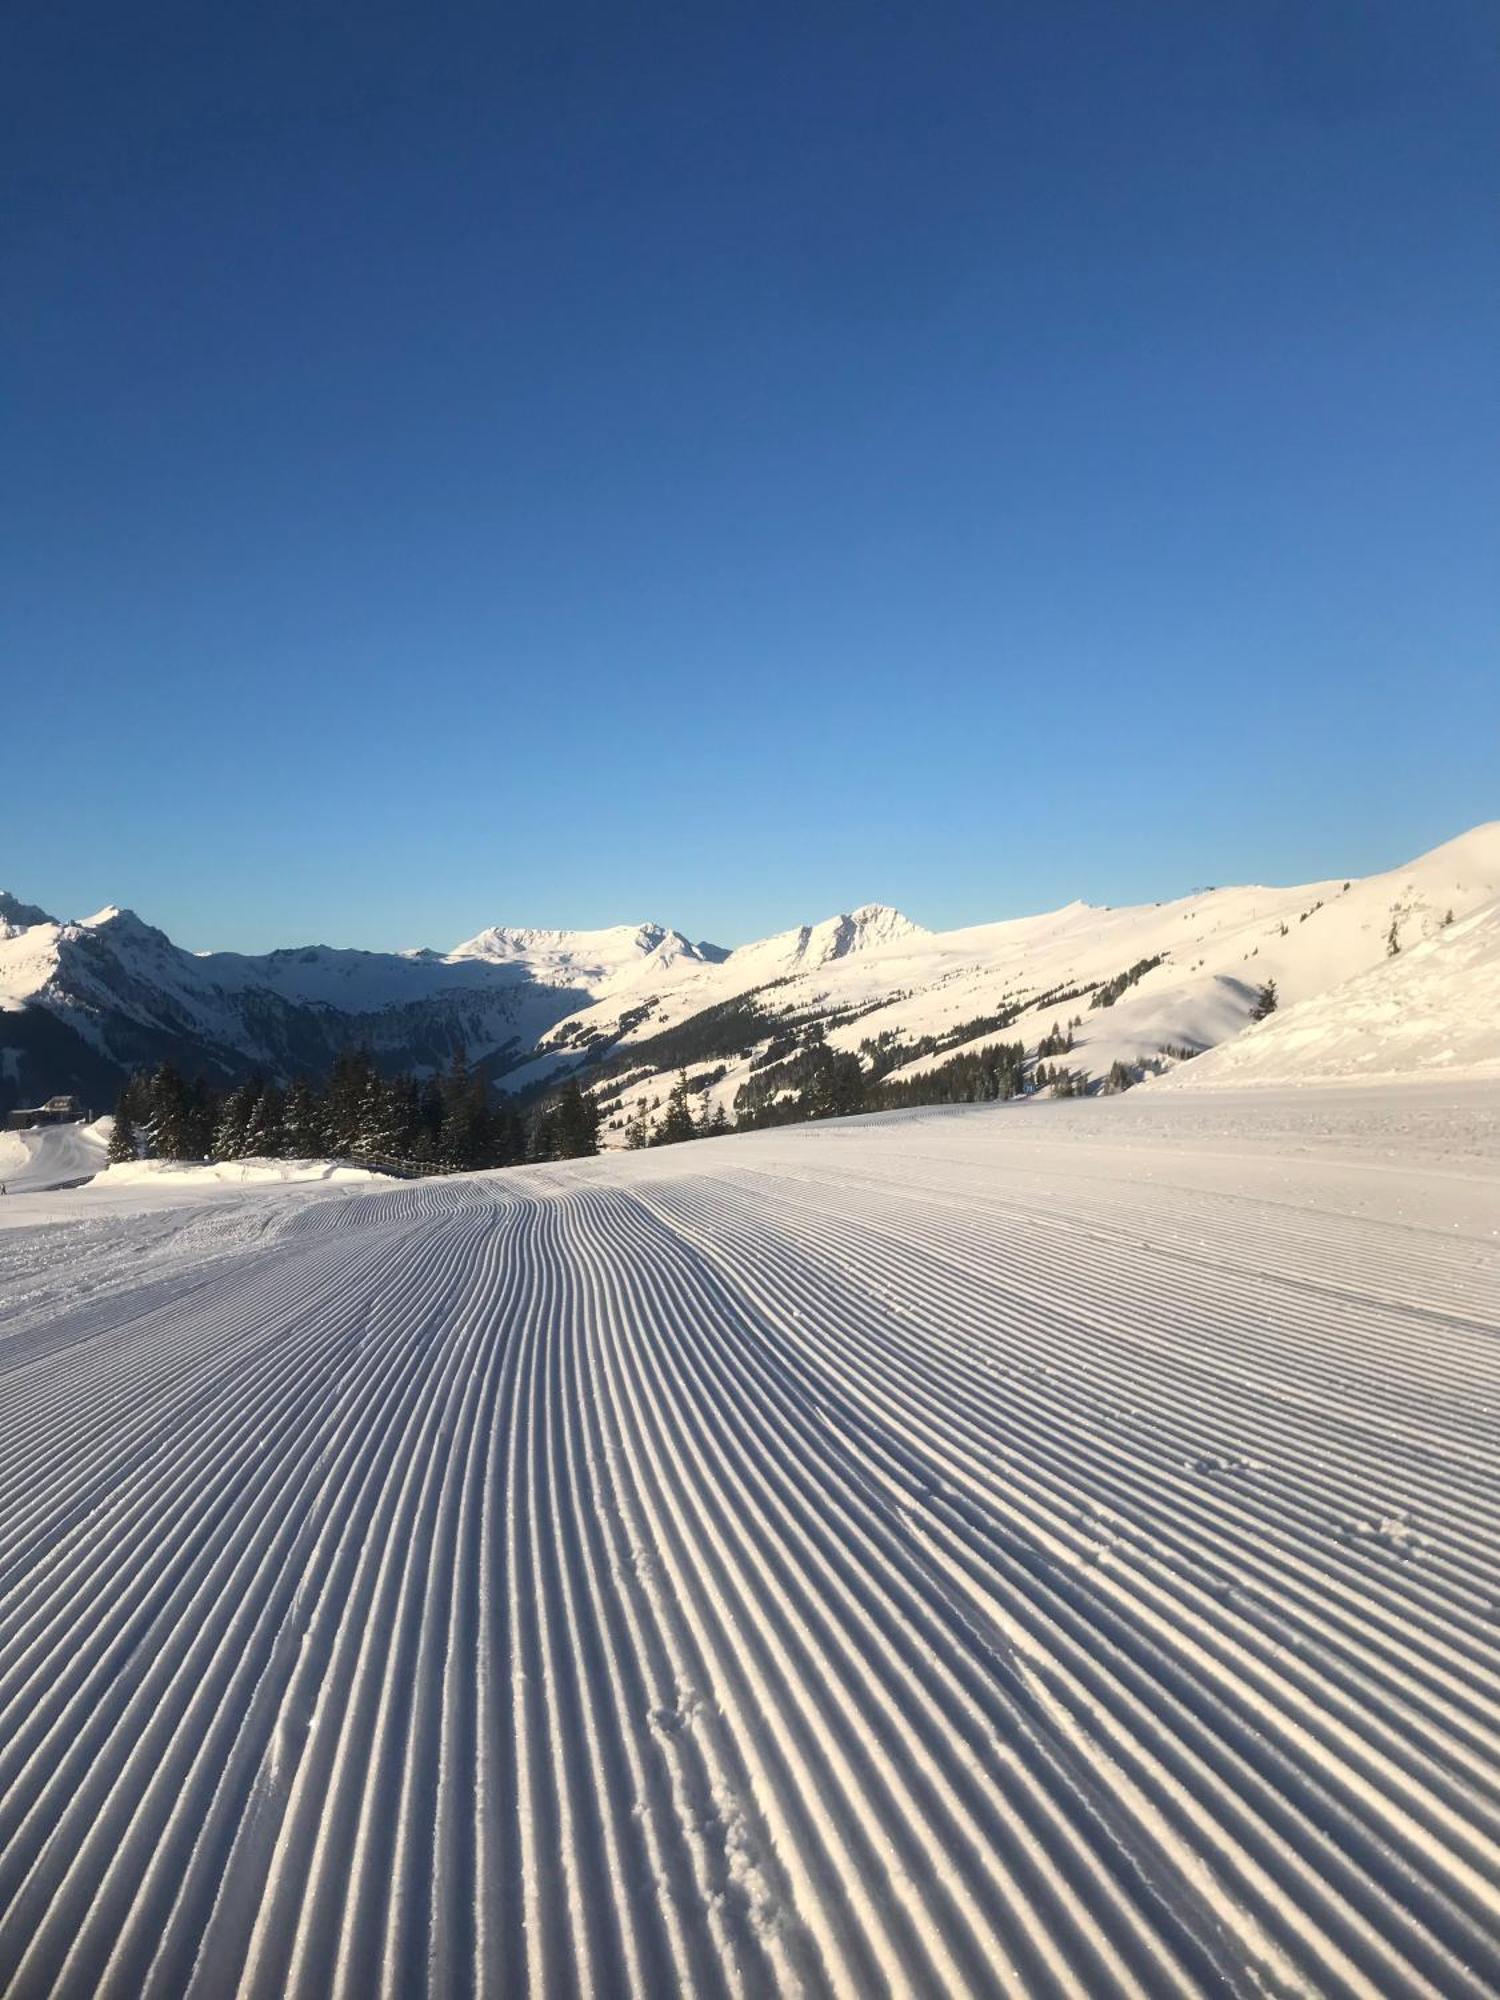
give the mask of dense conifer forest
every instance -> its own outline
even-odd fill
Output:
[[[261,1077],[222,1092],[199,1078],[189,1081],[170,1063],[131,1076],[120,1097],[110,1151],[112,1162],[141,1157],[191,1160],[260,1157],[333,1157],[408,1169],[460,1171],[579,1157],[598,1152],[599,1113],[593,1099],[572,1080],[542,1102],[524,1109],[495,1089],[457,1053],[445,1073],[423,1077],[382,1075],[367,1052],[355,1049],[337,1057],[325,1087],[300,1078],[285,1089]]]

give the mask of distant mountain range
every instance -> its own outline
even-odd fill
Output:
[[[1036,1048],[1057,1024],[1072,1045],[1062,1060],[1081,1077],[1102,1078],[1116,1062],[1156,1070],[1240,1036],[1270,981],[1281,1006],[1252,1039],[1291,1060],[1292,1010],[1363,975],[1374,984],[1343,1048],[1349,1073],[1365,1073],[1378,1055],[1356,1022],[1382,1018],[1382,968],[1427,945],[1405,983],[1430,999],[1448,964],[1459,987],[1489,961],[1487,939],[1500,940],[1500,823],[1490,823],[1386,875],[1281,888],[1214,888],[1155,905],[1100,909],[1078,902],[1047,914],[937,933],[875,903],[729,951],[654,923],[587,931],[487,928],[448,952],[379,953],[311,946],[256,955],[188,952],[127,909],[68,922],[0,893],[0,1111],[69,1088],[103,1109],[128,1070],[166,1060],[224,1081],[259,1070],[278,1078],[324,1073],[340,1047],[364,1043],[391,1070],[443,1067],[457,1046],[510,1090],[540,1091],[565,1072],[579,1072],[601,1095],[616,1134],[637,1102],[661,1096],[665,1079],[686,1068],[696,1096],[731,1110],[746,1088],[774,1101],[778,1072],[814,1039],[896,1082],[1001,1041]],[[1500,1057],[1500,1029],[1490,1019],[1465,1032],[1463,1061]],[[1421,1041],[1410,1034],[1400,1068],[1422,1067]],[[1236,1071],[1227,1054],[1215,1065],[1227,1081]]]

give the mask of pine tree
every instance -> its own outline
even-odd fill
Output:
[[[501,1102],[492,1117],[493,1141],[491,1163],[497,1166],[507,1166],[519,1164],[525,1161],[527,1133],[525,1121],[510,1098],[502,1096]]]
[[[134,1122],[128,1111],[121,1109],[115,1114],[106,1156],[110,1165],[132,1162],[137,1158],[137,1142]]]
[[[137,1157],[153,1157],[155,1150],[151,1128],[152,1110],[152,1079],[149,1073],[138,1070],[131,1073],[121,1091],[116,1108],[116,1115],[126,1117],[134,1128]]]
[[[399,1138],[391,1092],[386,1082],[371,1065],[364,1076],[357,1113],[357,1136],[354,1150],[360,1158],[391,1158],[399,1155]]]
[[[373,1062],[366,1049],[340,1051],[333,1064],[325,1100],[326,1143],[332,1155],[342,1157],[356,1156],[360,1146],[368,1080],[373,1071]]]
[[[645,1099],[640,1098],[626,1125],[625,1147],[630,1150],[644,1149],[652,1142],[648,1111]]]
[[[193,1105],[188,1086],[174,1065],[164,1061],[151,1078],[151,1135],[154,1149],[158,1156],[171,1160],[186,1160],[203,1157],[204,1147],[195,1145],[198,1136]]]
[[[296,1158],[317,1158],[325,1152],[327,1145],[326,1122],[320,1103],[307,1078],[297,1078],[287,1093],[283,1123],[283,1135],[288,1156]]]
[[[246,1125],[243,1143],[245,1157],[262,1158],[279,1157],[283,1150],[284,1100],[277,1086],[267,1084],[260,1091],[251,1109]]]
[[[544,1105],[533,1117],[527,1130],[526,1159],[528,1163],[541,1164],[557,1159],[557,1121],[555,1108]]]
[[[190,1147],[190,1156],[196,1159],[206,1159],[211,1155],[212,1137],[217,1112],[218,1095],[204,1076],[199,1074],[188,1087],[186,1109],[188,1142]]]
[[[599,1150],[600,1111],[593,1097],[582,1090],[576,1079],[570,1078],[560,1094],[555,1107],[554,1120],[555,1157],[565,1159],[597,1155]]]
[[[443,1118],[439,1136],[439,1158],[456,1169],[471,1170],[488,1164],[491,1140],[486,1087],[482,1078],[470,1073],[464,1048],[456,1047],[441,1086]]]
[[[244,1157],[248,1152],[247,1136],[251,1115],[263,1087],[263,1080],[257,1076],[230,1091],[221,1101],[210,1142],[210,1152],[214,1158],[222,1160]]]
[[[440,1147],[443,1122],[444,1103],[442,1081],[434,1074],[424,1080],[418,1090],[416,1129],[413,1140],[413,1154],[416,1159],[436,1161],[441,1158]]]
[[[689,1086],[686,1071],[682,1070],[679,1074],[670,1094],[666,1110],[651,1143],[658,1146],[682,1142],[696,1137],[692,1113],[689,1107]]]
[[[1269,980],[1259,989],[1249,1017],[1252,1022],[1257,1022],[1265,1019],[1277,1009],[1279,1001],[1275,978]]]

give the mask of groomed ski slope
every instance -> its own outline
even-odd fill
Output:
[[[224,1191],[179,1212],[7,1207],[0,1284],[16,1304],[0,1352],[0,1985],[9,1995],[838,1994],[1494,1994],[1500,1977],[1500,1091],[1406,1088],[1221,1100],[1209,1094],[910,1114],[384,1191]]]

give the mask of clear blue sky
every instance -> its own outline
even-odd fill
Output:
[[[67,914],[127,901],[190,945],[451,942],[492,920],[586,925],[651,916],[731,942],[873,898],[940,925],[1057,904],[1161,897],[1204,881],[1299,878],[1388,866],[1500,810],[1500,35],[1492,0],[1235,0],[597,6],[58,4],[12,10],[0,107],[7,160],[1,370],[5,520],[0,542],[0,884]]]

